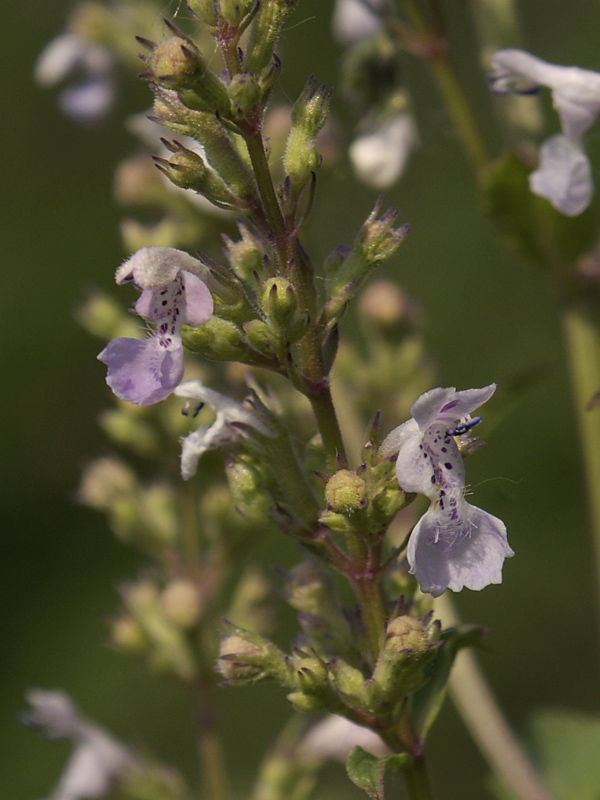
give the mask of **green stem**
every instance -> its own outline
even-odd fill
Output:
[[[593,536],[596,583],[600,603],[600,407],[590,408],[588,404],[600,390],[600,315],[596,302],[580,297],[576,300],[567,304],[563,312],[563,325],[570,367],[576,414],[578,421]]]
[[[361,617],[366,634],[373,666],[377,660],[383,639],[386,622],[386,613],[385,602],[382,592],[379,570],[376,574],[358,575],[353,578],[352,583],[361,613]]]
[[[432,30],[414,0],[405,0],[404,5],[417,33],[423,40],[421,54],[427,64],[466,154],[477,172],[489,163],[490,157],[476,121],[452,63],[446,51],[446,45],[436,31]],[[401,39],[405,37],[405,28],[392,25],[392,29]]]
[[[401,768],[402,770],[405,783],[410,800],[434,800],[434,795],[426,767],[425,756],[423,754],[413,757],[412,761]]]
[[[260,126],[243,131],[244,138],[252,165],[259,193],[267,219],[276,242],[279,256],[283,262],[280,266],[285,269],[287,260],[284,246],[285,232],[285,223],[275,191],[262,137]]]

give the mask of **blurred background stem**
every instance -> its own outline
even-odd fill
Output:
[[[555,800],[552,794],[547,790],[524,750],[508,724],[490,689],[475,657],[469,648],[459,654],[453,666],[449,683],[450,695],[466,726],[494,773],[518,800]],[[446,593],[436,600],[436,609],[441,616],[444,627],[459,625],[460,621],[450,598]]]
[[[579,296],[575,301],[566,304],[563,313],[563,324],[571,376],[575,408],[579,429],[586,484],[591,520],[594,546],[594,567],[600,608],[600,395],[600,317],[596,301]]]

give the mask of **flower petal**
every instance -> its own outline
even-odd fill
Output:
[[[423,435],[419,434],[406,440],[400,449],[396,463],[396,474],[399,485],[406,492],[413,492],[425,495],[434,499],[437,495],[437,490],[435,486],[434,469],[428,453],[423,446]]]
[[[411,115],[403,111],[373,130],[360,136],[350,145],[349,156],[357,177],[370,187],[381,189],[386,188],[394,183],[401,176],[409,156],[416,142],[416,131]]]
[[[589,205],[594,192],[590,163],[578,142],[574,142],[562,134],[557,134],[545,141],[540,150],[540,165],[529,177],[530,187],[533,192],[549,200],[556,209],[569,216],[579,215]]]
[[[334,10],[332,25],[335,37],[343,44],[349,45],[362,40],[381,29],[382,25],[381,19],[373,13],[359,0],[337,0]],[[382,0],[375,0],[375,5],[382,6]]]
[[[116,396],[124,400],[140,405],[152,404],[166,398],[180,381],[183,375],[183,347],[170,350],[161,347],[157,336],[142,340],[122,337],[112,340],[97,357],[108,366],[106,381]]]
[[[214,305],[212,295],[203,281],[195,275],[187,271],[183,271],[182,274],[185,292],[185,306],[183,322],[192,325],[198,325],[207,321],[213,315]]]
[[[410,538],[407,553],[411,573],[415,574],[422,591],[438,596],[448,588],[454,591],[461,591],[464,587],[479,591],[489,584],[502,583],[502,567],[504,559],[514,554],[507,541],[506,529],[502,521],[477,507],[464,503],[461,525],[449,537],[444,518],[440,519],[440,511],[433,504],[417,524]]]

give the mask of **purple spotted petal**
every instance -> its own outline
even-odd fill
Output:
[[[478,508],[463,501],[460,505],[460,518],[454,526],[449,526],[446,518],[435,504],[431,505],[412,532],[407,551],[407,556],[411,573],[415,575],[422,590],[438,597],[448,588],[454,591],[461,591],[464,587],[474,590],[480,590],[490,584],[502,583],[502,568],[504,559],[515,555],[507,542],[506,528],[501,520]]]
[[[108,368],[106,380],[115,395],[124,400],[140,405],[156,403],[166,398],[180,382],[183,375],[183,350],[181,346],[168,350],[161,346],[157,335],[143,340],[122,337],[112,340],[98,356],[99,360],[106,364]]]

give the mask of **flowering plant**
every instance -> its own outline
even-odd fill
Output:
[[[108,297],[94,293],[78,313],[85,327],[105,340],[98,355],[116,403],[100,420],[118,455],[105,456],[85,468],[78,498],[106,515],[117,537],[138,550],[144,559],[139,575],[120,587],[118,608],[109,624],[111,644],[181,686],[196,714],[203,798],[305,799],[317,784],[325,761],[344,760],[350,781],[376,800],[384,800],[398,772],[410,800],[431,800],[435,795],[428,757],[429,735],[449,689],[500,785],[498,797],[550,799],[555,788],[550,770],[530,758],[502,717],[472,651],[484,641],[485,628],[460,623],[447,592],[482,592],[511,574],[514,536],[499,517],[469,502],[465,463],[481,446],[474,429],[491,431],[521,398],[522,376],[501,376],[481,388],[444,387],[426,343],[420,306],[398,287],[404,243],[423,235],[379,197],[346,243],[323,259],[310,237],[320,218],[337,237],[337,210],[322,211],[319,189],[345,168],[370,187],[390,188],[419,157],[417,127],[424,101],[402,68],[407,54],[429,68],[459,142],[473,169],[483,208],[509,249],[541,266],[563,301],[592,506],[600,473],[600,429],[593,411],[600,389],[600,341],[587,316],[596,309],[597,253],[590,254],[580,224],[592,218],[592,169],[582,143],[600,108],[594,71],[550,65],[521,50],[492,48],[486,74],[492,92],[529,94],[541,84],[550,87],[563,131],[544,141],[537,163],[526,126],[518,115],[502,117],[512,148],[492,154],[448,53],[454,26],[435,0],[340,0],[333,11],[333,35],[341,45],[342,111],[329,88],[310,76],[291,105],[285,76],[287,32],[301,3],[294,0],[188,0],[189,15],[161,23],[151,0],[126,0],[116,3],[85,3],[39,58],[36,77],[46,85],[82,75],[84,81],[60,96],[66,112],[79,121],[99,123],[113,105],[117,71],[131,65],[131,40],[136,40],[153,105],[147,119],[128,122],[143,148],[118,167],[118,199],[142,212],[121,226],[127,258],[114,274],[117,285],[132,284],[138,292],[130,316]],[[64,694],[33,689],[23,721],[54,737],[72,738],[75,748],[53,796],[60,800],[112,796],[129,800],[187,800],[198,795],[195,785],[143,747],[122,743],[83,717]],[[232,687],[268,682],[285,689],[289,721],[261,762],[251,789],[231,788],[224,756],[234,754],[218,724],[220,700]],[[291,540],[298,563],[268,576],[260,552]],[[274,609],[285,601],[295,614],[294,639],[276,629]],[[477,27],[481,48],[488,52],[495,5],[487,2],[488,26]],[[389,282],[373,275],[387,261]],[[444,306],[459,307],[449,287]]]

